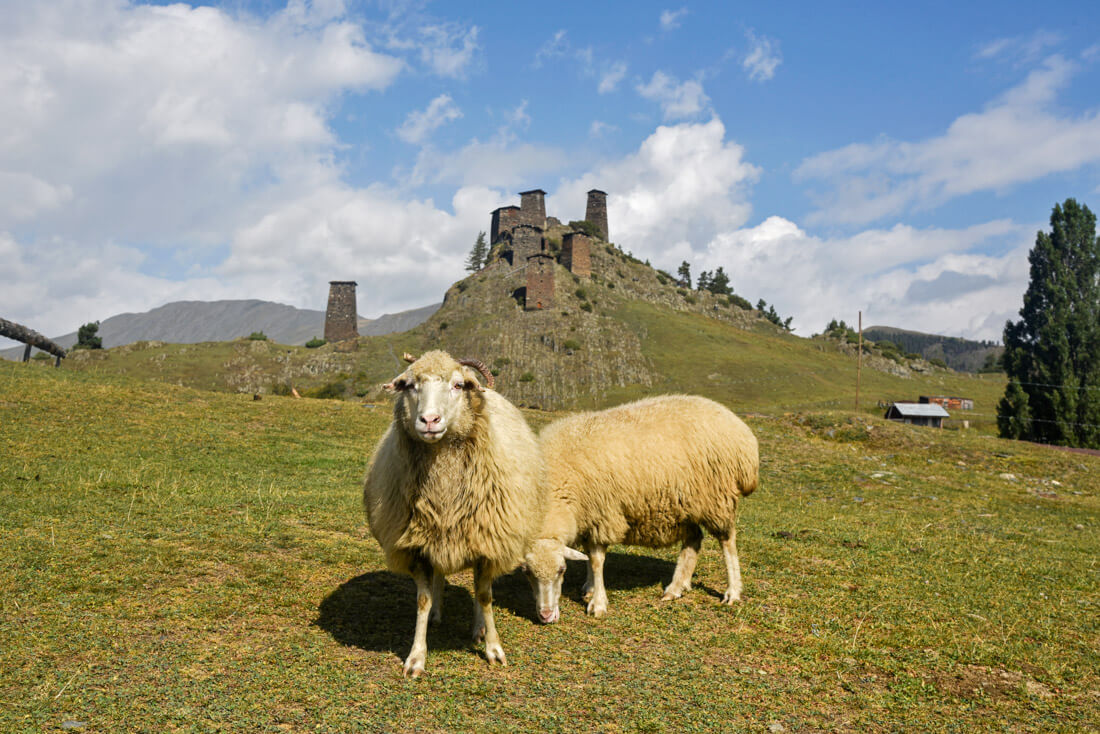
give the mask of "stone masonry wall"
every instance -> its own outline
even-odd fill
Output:
[[[527,262],[527,258],[542,251],[543,247],[542,243],[543,237],[542,229],[526,224],[521,224],[513,229],[512,235],[513,265],[517,267]]]
[[[490,245],[496,244],[502,235],[509,234],[514,227],[521,223],[520,218],[521,208],[514,206],[507,206],[498,208],[492,212],[491,226]]]
[[[541,252],[528,258],[526,272],[526,292],[525,309],[529,311],[549,309],[554,307],[554,258],[547,253]]]
[[[521,201],[521,223],[528,224],[541,228],[545,227],[546,223],[545,196],[545,192],[540,189],[520,193]]]
[[[338,342],[358,338],[357,324],[358,320],[356,298],[356,289],[357,283],[353,281],[331,281],[325,322],[324,339],[330,342]]]
[[[561,261],[563,266],[578,277],[587,278],[591,277],[591,259],[590,240],[586,235],[576,232],[565,234],[563,238]]]
[[[585,219],[598,227],[602,238],[605,242],[610,242],[609,235],[606,200],[607,196],[606,192],[594,189],[588,192]]]

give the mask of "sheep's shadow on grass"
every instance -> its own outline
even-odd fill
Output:
[[[609,552],[605,558],[605,588],[612,590],[623,590],[666,585],[671,581],[676,563],[662,559],[625,553]],[[518,571],[499,578],[494,584],[494,605],[536,623],[536,613],[532,589],[523,574]],[[582,589],[586,576],[586,561],[568,561],[566,574],[562,588],[563,606],[571,601],[584,609],[588,604],[582,600]]]
[[[324,630],[341,644],[371,651],[391,652],[402,659],[411,648],[416,618],[416,587],[411,577],[398,575],[385,571],[376,571],[357,576],[343,583],[321,601],[314,625]],[[469,649],[473,647],[470,633],[473,619],[472,596],[467,589],[449,583],[444,587],[442,623],[430,627],[428,633],[428,649]]]

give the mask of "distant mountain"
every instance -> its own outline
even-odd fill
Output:
[[[998,359],[1003,351],[1003,347],[992,342],[982,342],[900,329],[887,326],[873,326],[863,330],[864,337],[873,341],[889,341],[898,345],[903,352],[917,353],[927,360],[938,359],[942,360],[950,367],[958,371],[979,372],[990,355]]]
[[[224,300],[211,302],[193,301],[173,302],[146,312],[120,314],[101,321],[98,334],[104,348],[116,347],[139,341],[160,341],[172,343],[193,343],[213,341],[230,341],[260,330],[274,342],[292,345],[301,345],[313,338],[323,336],[325,311],[300,309],[287,305],[258,300]],[[394,314],[386,314],[376,319],[359,318],[359,332],[365,336],[376,336],[408,330],[422,323],[438,310],[441,304],[431,305]],[[53,339],[59,345],[67,349],[77,342],[77,333],[73,332]],[[19,346],[0,351],[0,358],[21,359],[25,347]]]

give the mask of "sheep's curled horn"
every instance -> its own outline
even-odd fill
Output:
[[[459,364],[466,366],[472,367],[478,371],[486,380],[486,387],[493,390],[495,382],[493,375],[485,364],[479,360],[466,358],[457,360]]]

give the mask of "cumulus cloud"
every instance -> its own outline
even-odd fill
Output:
[[[424,110],[415,110],[409,114],[405,121],[396,131],[397,136],[408,143],[420,144],[435,130],[447,123],[462,117],[462,113],[449,95],[442,94],[432,100]]]
[[[870,143],[858,143],[807,158],[795,171],[796,181],[820,181],[827,187],[810,192],[818,208],[809,222],[865,223],[913,209],[931,208],[951,199],[980,191],[998,191],[1051,174],[1075,170],[1100,162],[1100,113],[1094,111],[1073,117],[1058,108],[1057,95],[1070,81],[1076,65],[1055,55],[980,112],[967,114],[955,120],[942,135],[916,143],[883,139]]]
[[[757,36],[752,30],[746,31],[746,37],[749,44],[749,50],[742,61],[742,66],[748,74],[749,78],[754,81],[766,81],[773,78],[778,67],[782,61],[782,57],[778,47],[778,42],[763,36]]]
[[[698,80],[687,80],[682,83],[676,78],[661,71],[656,71],[647,83],[637,85],[636,90],[643,98],[660,104],[664,121],[695,118],[709,108],[710,101],[703,89],[702,83]]]
[[[35,228],[35,214],[49,215],[48,230],[61,237],[109,237],[129,241],[208,241],[212,232],[234,222],[245,206],[241,192],[299,185],[288,177],[309,164],[324,169],[336,140],[327,123],[327,105],[341,92],[381,90],[390,85],[405,66],[400,59],[372,50],[360,26],[335,16],[340,4],[296,3],[266,19],[238,18],[215,8],[76,2],[19,4],[8,9],[0,31],[0,172],[3,181],[28,181],[31,185],[17,201],[0,206],[0,229]]]

